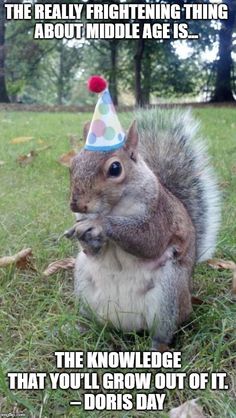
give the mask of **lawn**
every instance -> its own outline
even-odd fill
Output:
[[[71,272],[62,273],[46,278],[41,275],[45,267],[56,259],[76,255],[77,244],[57,237],[75,222],[69,208],[69,182],[68,169],[57,163],[58,156],[70,149],[68,136],[74,135],[80,139],[83,123],[90,118],[90,114],[7,112],[1,111],[0,116],[0,160],[5,162],[0,167],[0,256],[13,254],[23,248],[32,247],[38,272],[16,270],[13,266],[0,269],[0,353],[1,357],[0,380],[0,413],[24,413],[26,417],[129,417],[154,416],[167,417],[166,412],[188,399],[198,398],[207,416],[236,418],[236,305],[231,296],[232,272],[213,270],[205,263],[197,267],[194,277],[194,293],[206,302],[195,307],[189,322],[176,334],[175,349],[182,352],[182,371],[189,373],[194,371],[199,372],[226,371],[228,375],[229,391],[196,390],[189,389],[168,391],[164,412],[84,412],[81,408],[69,406],[69,400],[81,398],[81,392],[68,390],[10,391],[7,385],[6,373],[10,371],[38,371],[47,372],[56,370],[53,352],[58,351],[126,350],[130,351],[149,350],[150,338],[133,334],[125,336],[115,330],[110,331],[107,327],[99,327],[95,321],[88,322],[89,330],[82,336],[78,330],[78,306],[73,297],[73,281]],[[223,216],[216,256],[236,261],[236,108],[195,108],[194,113],[202,122],[202,134],[207,137],[212,160],[218,174],[222,194]],[[50,145],[48,149],[42,150],[31,164],[22,167],[16,161],[17,156]],[[32,137],[31,141],[20,144],[12,144],[11,140],[21,136]],[[120,114],[123,125],[127,127],[132,118],[131,114]]]

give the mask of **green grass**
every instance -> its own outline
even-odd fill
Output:
[[[44,279],[41,272],[52,260],[75,255],[77,251],[76,244],[63,239],[58,242],[57,237],[75,221],[68,207],[69,193],[68,169],[58,164],[57,159],[61,154],[69,150],[68,134],[81,135],[83,123],[90,118],[88,114],[69,114],[0,112],[0,159],[6,163],[0,167],[0,255],[9,255],[27,247],[32,247],[38,272],[22,272],[11,267],[0,269],[0,352],[1,358],[0,381],[0,413],[22,412],[28,417],[127,417],[156,416],[165,417],[168,410],[186,400],[198,397],[207,416],[236,418],[236,378],[235,374],[236,360],[236,306],[231,297],[231,273],[227,271],[216,272],[203,264],[197,268],[194,279],[195,294],[199,295],[206,303],[195,308],[188,323],[176,335],[175,348],[182,351],[182,371],[193,372],[227,371],[231,388],[227,391],[194,391],[189,389],[168,391],[164,412],[84,412],[78,408],[69,406],[69,400],[80,398],[79,391],[53,391],[48,388],[42,391],[9,391],[6,376],[7,371],[55,371],[54,351],[63,350],[149,350],[150,338],[133,334],[126,336],[113,330],[98,326],[95,321],[89,321],[89,331],[82,337],[77,328],[79,317],[77,304],[74,300],[72,274],[62,273]],[[231,108],[194,109],[194,113],[202,122],[202,131],[208,138],[214,165],[218,173],[223,197],[223,216],[217,256],[236,261],[236,110]],[[30,166],[20,167],[16,160],[17,156],[47,144],[51,145],[50,149],[41,152]],[[33,136],[33,140],[24,144],[12,145],[9,140],[20,136]],[[131,120],[132,114],[124,114],[120,117],[126,127]]]

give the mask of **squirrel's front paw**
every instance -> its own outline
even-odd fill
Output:
[[[85,252],[95,255],[96,254],[102,249],[105,243],[105,238],[102,233],[103,232],[97,233],[96,228],[89,228],[79,239]]]
[[[84,221],[79,221],[75,229],[76,231],[76,235],[81,244],[83,249],[86,254],[90,255],[94,255],[98,253],[104,246],[106,242],[106,239],[101,226],[100,226],[96,220],[95,220],[91,222],[91,220],[82,220]]]

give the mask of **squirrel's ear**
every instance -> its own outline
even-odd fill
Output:
[[[90,128],[91,122],[87,121],[84,126],[83,131],[83,137],[85,141],[86,141],[88,134]]]
[[[125,143],[124,148],[129,154],[131,159],[132,159],[135,161],[136,161],[138,150],[138,136],[136,120],[134,120],[131,125],[129,129],[127,134],[127,138]]]

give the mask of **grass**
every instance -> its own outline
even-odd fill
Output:
[[[1,357],[0,380],[0,413],[24,413],[26,417],[140,417],[159,416],[164,418],[170,409],[189,399],[199,398],[207,416],[236,418],[236,374],[236,305],[232,300],[230,292],[231,282],[231,273],[227,271],[213,271],[204,263],[197,268],[194,279],[195,293],[206,302],[195,308],[187,324],[176,334],[175,349],[182,351],[182,372],[195,372],[227,371],[230,387],[228,391],[194,390],[189,389],[168,391],[164,412],[119,412],[103,411],[85,412],[80,408],[68,406],[71,399],[80,399],[82,392],[67,390],[9,391],[5,374],[10,371],[36,371],[48,372],[56,370],[54,351],[131,350],[149,350],[150,338],[132,334],[126,335],[97,325],[96,321],[89,321],[89,331],[82,335],[78,331],[78,307],[73,297],[72,274],[62,273],[44,279],[42,270],[53,260],[75,255],[77,251],[76,245],[64,239],[57,241],[57,237],[75,221],[68,207],[69,191],[68,170],[57,163],[57,158],[69,149],[68,134],[81,135],[83,123],[89,119],[89,114],[0,112],[0,159],[6,163],[0,167],[0,200],[1,204],[0,223],[0,255],[11,255],[25,247],[32,247],[38,272],[22,272],[12,267],[0,269],[0,353]],[[217,253],[218,257],[236,260],[236,110],[232,108],[208,108],[194,110],[195,115],[202,121],[202,131],[208,138],[214,165],[218,173],[223,197],[223,218]],[[17,155],[27,153],[32,149],[39,148],[47,144],[51,146],[48,150],[42,151],[31,165],[20,167],[16,161]],[[9,140],[21,136],[33,136],[32,141],[14,146]],[[132,114],[121,114],[124,126],[128,126]]]

